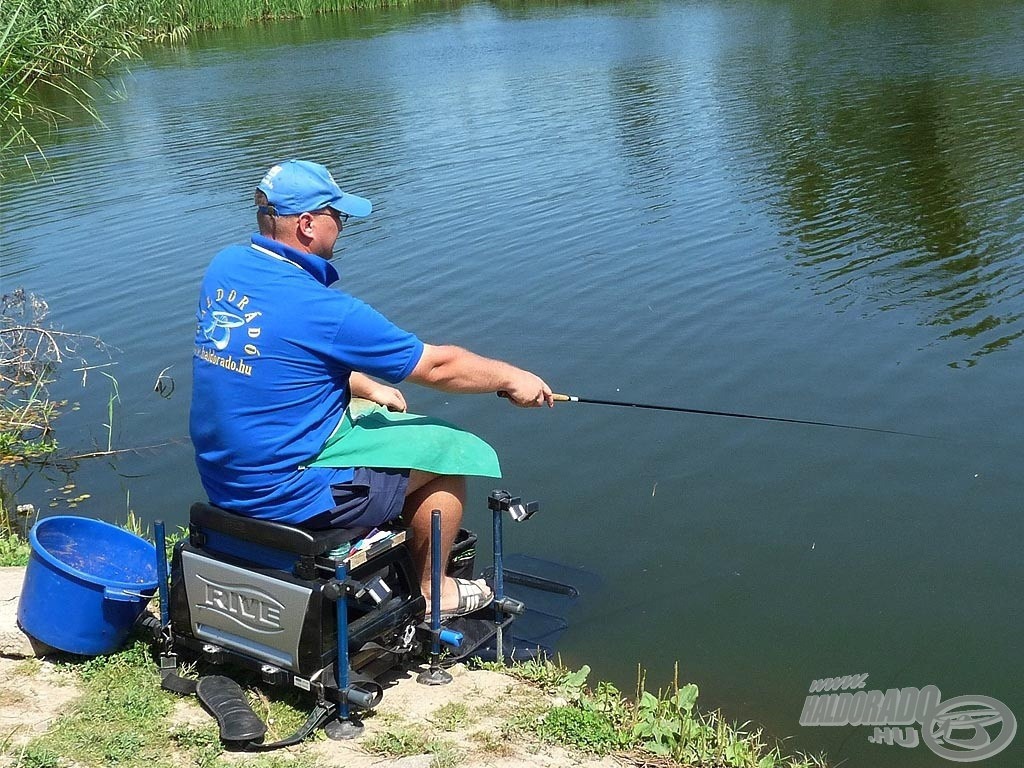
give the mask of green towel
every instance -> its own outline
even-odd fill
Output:
[[[440,419],[408,413],[392,412],[383,407],[362,399],[353,399],[343,416],[341,423],[308,467],[358,467],[416,469],[443,475],[469,475],[500,478],[501,473],[497,455],[490,445],[475,435]]]

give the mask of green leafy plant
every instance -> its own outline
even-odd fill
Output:
[[[391,758],[399,758],[428,753],[430,740],[425,731],[421,728],[406,724],[395,724],[367,739],[362,746],[367,753]]]
[[[417,725],[399,722],[391,724],[389,727],[366,740],[362,746],[367,753],[390,758],[399,758],[418,755],[431,754],[431,768],[452,768],[462,760],[463,754],[453,743],[445,739],[430,736],[423,728]]]
[[[441,730],[447,732],[452,732],[467,725],[473,719],[466,704],[460,701],[451,701],[437,708],[429,718],[431,723]]]
[[[620,737],[608,719],[599,712],[593,710],[570,705],[553,707],[542,717],[537,726],[536,733],[543,741],[570,746],[589,752],[604,754],[622,745]]]
[[[537,686],[546,691],[572,694],[582,689],[591,669],[585,665],[579,670],[575,672],[566,668],[559,659],[553,661],[543,656],[508,665],[499,661],[481,662],[473,662],[477,668],[500,672]]]
[[[0,533],[0,567],[19,566],[27,566],[31,551],[29,543],[16,532],[5,531]]]
[[[176,727],[170,731],[171,741],[179,748],[188,752],[197,768],[208,768],[216,763],[222,749],[217,726],[212,723],[206,726],[198,727],[188,725]]]
[[[611,683],[599,682],[594,689],[586,688],[588,666],[572,673],[559,663],[541,660],[509,666],[507,671],[522,680],[536,685],[566,701],[539,713],[533,712],[510,720],[508,728],[530,731],[543,741],[568,745],[589,752],[601,754],[613,751],[649,753],[668,763],[697,768],[823,768],[826,764],[823,758],[803,755],[783,756],[778,747],[769,745],[760,730],[747,731],[747,725],[732,725],[716,711],[700,712],[697,705],[699,690],[695,684],[679,685],[677,668],[672,685],[667,690],[651,693],[645,689],[645,674],[639,669],[635,697],[629,700]]]
[[[25,533],[32,523],[27,520],[16,522],[21,516],[23,512],[34,517],[34,509],[29,505],[17,508],[15,515],[11,515],[10,511],[3,499],[4,494],[0,492],[0,566],[27,566],[31,552],[31,548]]]
[[[60,755],[56,752],[48,747],[30,744],[23,749],[16,752],[17,761],[16,766],[27,768],[61,768],[61,762]]]
[[[689,684],[664,699],[645,691],[642,693],[636,707],[636,721],[632,729],[632,734],[644,748],[659,755],[672,755],[680,750],[681,746],[694,738],[702,726],[694,717],[693,711],[698,695],[697,685]]]

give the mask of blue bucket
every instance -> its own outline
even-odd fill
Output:
[[[31,552],[18,609],[18,624],[27,634],[57,649],[81,655],[99,655],[113,652],[122,645],[157,587],[155,547],[140,537],[106,522],[73,516],[57,516],[40,520],[30,531]]]

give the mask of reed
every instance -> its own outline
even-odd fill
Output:
[[[126,9],[90,0],[46,0],[42,2],[13,2],[5,0],[0,9],[0,115],[0,153],[18,145],[37,143],[29,127],[35,121],[54,123],[62,116],[39,101],[34,92],[41,83],[49,83],[89,111],[90,98],[87,88],[93,73],[115,61],[138,55],[140,38],[126,22]]]
[[[241,25],[264,20],[302,17],[363,7],[409,4],[415,0],[0,0],[0,159],[20,148],[38,148],[35,125],[55,125],[64,116],[38,99],[38,90],[45,83],[70,97],[77,104],[93,115],[91,85],[113,64],[139,56],[142,43],[181,43],[197,30]]]

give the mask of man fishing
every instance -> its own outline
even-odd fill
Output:
[[[552,406],[552,391],[540,377],[504,362],[479,356],[459,347],[426,344],[356,298],[328,287],[339,278],[329,261],[347,218],[369,216],[371,201],[342,191],[323,165],[293,159],[270,168],[255,192],[258,230],[249,243],[229,246],[215,255],[202,282],[197,313],[190,428],[199,474],[211,502],[235,513],[313,529],[337,527],[378,527],[400,516],[412,532],[412,553],[425,597],[430,598],[429,535],[431,510],[442,512],[442,563],[446,562],[462,519],[467,475],[500,477],[497,456],[482,439],[439,420],[407,413],[403,393],[389,385],[407,381],[454,393],[503,392],[518,407]],[[494,597],[486,583],[446,577],[442,585],[441,607],[444,617],[468,614],[488,604]]]

